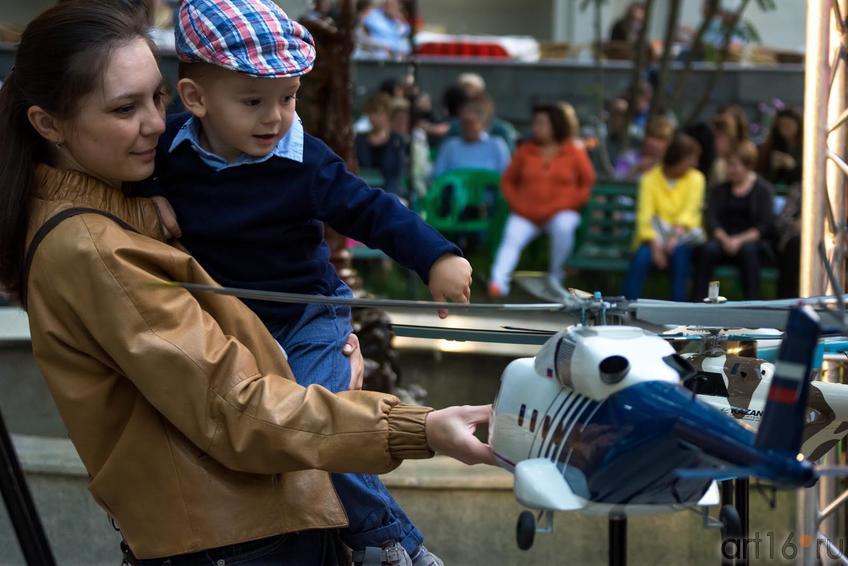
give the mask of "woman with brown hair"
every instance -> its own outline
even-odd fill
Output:
[[[575,232],[580,223],[580,209],[589,198],[595,179],[595,172],[584,149],[573,141],[571,132],[560,105],[540,105],[533,108],[532,139],[519,147],[502,178],[502,190],[510,211],[493,265],[489,293],[490,297],[501,297],[509,292],[510,279],[524,248],[544,230],[551,236],[551,248],[549,266],[549,277],[556,285],[564,281],[564,265],[573,248]]]
[[[759,161],[757,165],[757,172],[767,181],[774,184],[791,185],[800,182],[802,177],[803,127],[802,116],[797,110],[786,108],[777,112],[766,140],[759,149]]]
[[[693,297],[696,301],[706,298],[709,284],[715,265],[730,262],[739,268],[744,299],[758,299],[760,295],[760,269],[762,257],[769,252],[767,241],[771,236],[774,224],[773,190],[770,184],[757,175],[754,170],[757,162],[757,148],[752,142],[746,141],[739,144],[727,157],[727,181],[710,189],[706,219],[712,238],[701,248],[697,264]]]
[[[215,294],[194,295],[165,281],[216,284],[197,262],[180,248],[165,244],[154,204],[131,202],[122,194],[122,185],[152,175],[158,138],[163,131],[162,77],[139,13],[97,0],[77,0],[52,7],[29,24],[21,38],[13,70],[0,92],[0,283],[18,296],[28,311],[33,352],[73,442],[91,478],[90,489],[97,502],[116,520],[127,543],[125,560],[141,564],[190,564],[237,560],[241,563],[334,564],[333,530],[347,521],[326,471],[383,473],[407,458],[426,458],[436,450],[469,462],[494,462],[490,449],[471,435],[476,423],[488,421],[489,407],[455,407],[440,411],[404,405],[390,395],[356,391],[334,395],[319,386],[299,387],[278,346],[259,320],[240,300]]]
[[[705,182],[703,174],[696,169],[700,149],[696,141],[687,135],[678,133],[673,138],[660,164],[647,172],[640,180],[638,194],[636,229],[634,240],[635,253],[626,274],[622,294],[629,299],[639,298],[648,275],[651,269],[669,270],[671,281],[671,299],[677,301],[686,301],[692,248],[703,236],[701,225]]]

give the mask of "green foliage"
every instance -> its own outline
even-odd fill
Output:
[[[746,19],[741,22],[737,28],[738,35],[747,42],[761,44],[762,40],[760,35],[757,29],[751,21]]]

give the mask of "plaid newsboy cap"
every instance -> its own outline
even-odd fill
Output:
[[[290,19],[282,9],[271,0],[182,0],[176,30],[176,51],[180,60],[186,62],[204,62],[256,77],[271,78],[300,76],[310,71],[315,61],[316,52],[312,36],[302,25]]]

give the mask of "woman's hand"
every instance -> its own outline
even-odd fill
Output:
[[[655,239],[651,241],[650,245],[652,261],[656,267],[662,270],[666,269],[668,262],[666,253],[662,241]]]
[[[343,355],[350,357],[351,376],[348,390],[358,390],[362,389],[364,376],[364,360],[357,335],[352,333],[348,335],[347,340],[342,349]]]
[[[155,196],[150,200],[156,205],[166,238],[166,240],[179,239],[182,235],[177,221],[175,212],[167,199],[162,196]]]
[[[725,253],[730,256],[736,256],[741,248],[742,242],[740,238],[736,236],[730,236],[722,243]]]
[[[428,414],[426,420],[426,432],[427,442],[431,450],[437,453],[448,456],[467,464],[485,464],[496,465],[495,457],[489,446],[475,437],[474,433],[478,424],[489,423],[492,410],[492,405],[476,406],[469,406],[465,405],[436,410]]]
[[[434,301],[443,302],[447,299],[459,303],[468,303],[470,299],[470,292],[472,268],[469,262],[464,258],[451,254],[445,254],[436,260],[430,269],[428,286]],[[448,317],[448,311],[440,308],[438,312],[440,318]]]

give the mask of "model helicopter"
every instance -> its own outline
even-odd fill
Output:
[[[501,464],[515,473],[515,494],[520,503],[537,510],[549,525],[556,510],[620,515],[654,513],[719,504],[718,480],[754,476],[782,486],[800,487],[836,470],[819,470],[799,454],[804,426],[808,385],[820,334],[819,315],[835,316],[830,307],[841,302],[843,297],[824,297],[791,301],[749,301],[714,305],[645,300],[634,301],[570,292],[559,302],[528,305],[466,304],[334,298],[172,283],[196,292],[212,292],[259,300],[332,303],[384,308],[392,312],[418,313],[443,308],[452,310],[447,324],[394,326],[398,335],[539,344],[545,343],[536,357],[516,360],[505,369],[494,409],[490,443]],[[664,330],[666,325],[694,323],[707,326],[768,327],[786,329],[758,434],[697,398],[682,386],[698,375],[694,367],[663,338],[645,328]],[[518,537],[521,548],[529,548],[537,531],[533,514],[525,511],[519,518]],[[734,507],[724,506],[720,522],[729,534],[740,525]]]
[[[681,354],[695,369],[695,377],[685,382],[686,387],[697,393],[698,398],[756,430],[761,422],[775,368],[774,364],[768,360],[727,354],[720,350],[693,354]],[[848,435],[848,385],[818,381],[813,381],[810,386],[802,438],[801,452],[811,461],[818,460]],[[832,351],[845,352],[848,346],[843,339],[835,341],[823,341],[818,348],[824,352]]]
[[[805,418],[805,403],[819,335],[818,317],[809,307],[792,310],[763,415],[763,422],[757,434],[697,398],[681,384],[697,375],[694,368],[662,338],[640,328],[615,326],[573,327],[552,337],[534,358],[517,359],[506,368],[495,405],[490,444],[501,464],[514,471],[516,499],[527,507],[541,511],[548,524],[554,511],[577,511],[596,515],[653,513],[719,504],[717,480],[755,476],[782,486],[802,487],[814,482],[820,472],[799,454]],[[518,523],[519,546],[529,549],[536,531],[534,515],[524,512]]]

